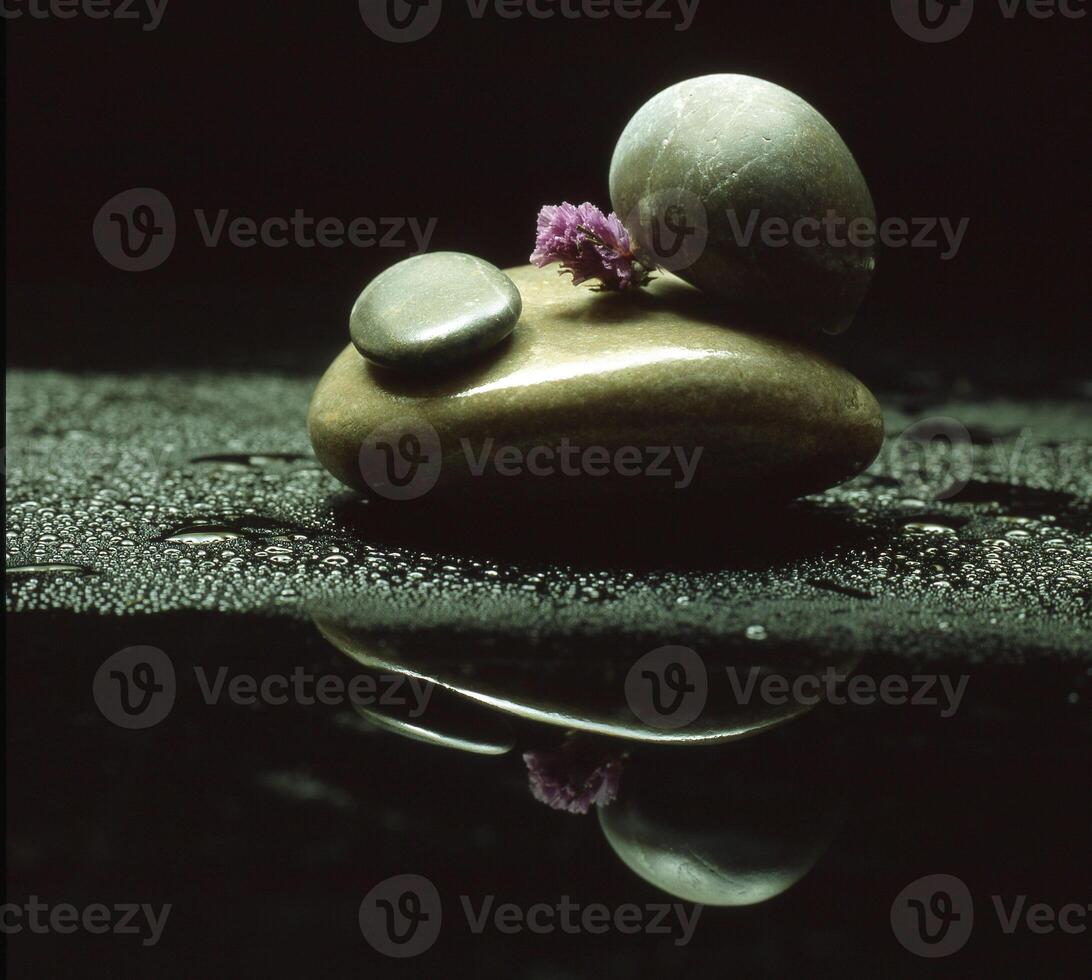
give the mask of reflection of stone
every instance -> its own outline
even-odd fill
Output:
[[[619,798],[611,807],[598,809],[601,828],[614,851],[637,875],[676,898],[709,906],[746,906],[764,902],[788,890],[810,871],[830,844],[841,820],[842,806],[838,792],[822,777],[823,761],[794,754],[783,757],[765,757],[766,738],[722,750],[665,751],[654,761],[634,755],[627,766]]]
[[[511,727],[503,717],[462,696],[438,686],[413,681],[414,693],[403,695],[404,704],[382,699],[373,704],[355,706],[357,713],[373,727],[420,742],[485,755],[501,755],[511,750],[515,743]],[[418,698],[416,690],[424,687],[424,695]],[[400,686],[406,692],[407,684]]]
[[[431,639],[428,634],[384,635],[342,620],[319,617],[315,622],[325,639],[367,669],[396,672],[429,681],[506,714],[571,730],[647,742],[680,743],[723,742],[752,736],[806,713],[810,707],[787,700],[785,704],[767,704],[757,695],[740,703],[727,668],[734,667],[738,676],[747,676],[754,667],[785,674],[811,666],[815,660],[750,642],[736,650],[710,651],[703,656],[707,672],[707,698],[699,715],[681,728],[652,724],[644,713],[635,712],[626,690],[627,673],[647,651],[632,648],[632,642],[604,637],[559,638],[553,645],[538,644],[524,637],[519,648],[490,636],[460,635],[456,643],[448,636]],[[852,663],[845,659],[835,665],[846,669]]]

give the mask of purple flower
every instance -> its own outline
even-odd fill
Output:
[[[555,206],[545,205],[538,214],[536,247],[529,260],[540,268],[559,261],[564,272],[572,273],[574,286],[591,279],[599,280],[601,289],[621,290],[645,285],[649,279],[649,272],[635,257],[629,234],[615,213],[607,215],[590,203],[575,206],[567,202]]]
[[[534,797],[552,808],[575,814],[586,814],[592,805],[607,806],[615,800],[619,789],[622,771],[622,757],[605,751],[594,743],[578,738],[570,738],[559,749],[552,751],[529,751],[522,755],[528,769],[530,789]]]

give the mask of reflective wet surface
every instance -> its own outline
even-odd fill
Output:
[[[93,934],[57,935],[33,946],[8,937],[22,976],[68,969],[87,975],[222,975],[228,971],[426,976],[445,972],[514,977],[871,975],[1066,976],[1088,959],[1089,935],[1006,926],[994,909],[1092,903],[1089,788],[1092,712],[1089,414],[1082,390],[1035,402],[972,391],[944,400],[895,391],[883,398],[890,442],[874,468],[850,485],[766,514],[475,514],[387,508],[344,495],[310,458],[301,424],[310,383],[272,376],[77,377],[14,373],[7,458],[9,894],[71,904],[142,902],[173,906],[157,946],[114,941],[102,959]],[[958,956],[930,960],[909,950],[892,923],[893,902],[909,884],[934,873],[958,877],[974,899],[974,928]],[[422,875],[440,895],[444,924],[433,947],[401,962],[376,951],[359,919],[363,898],[388,878]],[[489,901],[527,911],[536,905],[674,906],[667,930],[580,927],[541,933],[476,916]],[[536,800],[526,760],[561,753],[578,783],[605,764],[618,779],[614,803],[577,816]],[[926,462],[907,450],[906,430],[929,419],[958,419],[968,436],[959,454],[934,445]],[[131,727],[143,700],[170,697],[164,717],[145,728]],[[703,701],[683,724],[667,709],[697,692]],[[164,652],[171,675],[137,669],[153,662],[133,647]],[[129,685],[106,701],[98,678],[114,671]],[[854,693],[848,674],[873,682]]]

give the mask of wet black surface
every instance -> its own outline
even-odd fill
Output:
[[[475,523],[418,509],[399,513],[349,498],[312,461],[302,424],[310,382],[272,375],[76,376],[18,371],[10,375],[7,456],[9,894],[61,901],[173,903],[161,944],[145,949],[137,936],[9,936],[12,975],[229,975],[235,972],[535,977],[674,976],[1077,976],[1088,961],[1089,935],[1002,933],[989,902],[994,893],[1057,905],[1092,901],[1088,774],[1092,760],[1090,421],[1086,387],[1070,386],[1049,400],[908,382],[883,398],[890,442],[874,468],[854,482],[777,514],[692,516],[690,524],[619,512],[607,523],[503,514]],[[578,676],[617,694],[632,662],[666,643],[691,646],[712,662],[795,664],[860,658],[863,673],[967,677],[966,697],[950,717],[932,705],[821,707],[780,729],[739,743],[694,747],[624,744],[632,786],[664,785],[670,808],[730,829],[741,812],[777,803],[798,831],[840,814],[831,843],[810,873],[785,893],[753,908],[706,908],[688,946],[650,935],[473,935],[462,918],[458,895],[518,902],[674,902],[622,865],[602,835],[596,818],[555,813],[531,799],[519,752],[556,746],[564,728],[508,716],[517,751],[488,758],[377,733],[346,706],[206,704],[193,668],[262,677],[302,670],[348,676],[356,668],[318,633],[311,617],[338,621],[396,665],[464,668],[462,687],[473,690],[495,665],[519,672],[527,689]],[[936,962],[913,957],[895,940],[888,918],[894,896],[913,879],[941,871],[964,879],[976,899],[976,931],[962,953]],[[356,910],[373,884],[402,872],[428,876],[444,897],[445,929],[433,950],[401,963],[379,956],[362,938]],[[163,649],[177,672],[177,698],[168,719],[148,730],[126,731],[104,718],[92,696],[92,681],[105,658],[135,644]],[[953,459],[940,455],[925,469],[905,465],[906,429],[938,416],[960,420],[973,441],[973,466],[958,494],[935,500]]]
[[[11,575],[9,606],[14,611],[56,609],[130,615],[192,610],[308,616],[318,608],[338,607],[376,627],[485,629],[521,633],[628,629],[687,639],[733,640],[750,625],[763,625],[772,638],[816,646],[859,642],[897,652],[974,648],[974,657],[1018,659],[1032,650],[1075,659],[1087,653],[1090,503],[1090,411],[1082,389],[1054,400],[1017,401],[998,398],[890,396],[885,401],[889,443],[872,469],[853,483],[772,514],[693,514],[613,511],[609,514],[437,514],[424,500],[402,510],[348,497],[311,457],[302,424],[310,382],[274,376],[148,375],[127,378],[15,372],[9,390],[7,566],[76,565],[87,571]],[[937,418],[954,418],[978,439],[964,455],[916,465],[906,431]],[[953,462],[970,464],[959,492],[949,495]]]

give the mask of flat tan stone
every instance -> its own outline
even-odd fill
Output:
[[[491,499],[589,499],[603,492],[686,502],[719,498],[787,499],[843,482],[865,469],[879,452],[883,432],[880,410],[870,391],[852,375],[813,352],[784,339],[737,331],[718,322],[703,294],[672,275],[662,274],[648,289],[608,294],[575,287],[552,268],[522,267],[506,270],[523,295],[523,315],[514,333],[484,359],[452,376],[410,378],[367,363],[350,344],[332,364],[314,392],[307,423],[317,457],[343,484],[367,491],[360,463],[360,448],[380,429],[397,442],[397,420],[422,420],[438,434],[443,464],[431,493],[463,500],[489,494]],[[563,475],[557,450],[563,439],[578,450],[601,446],[612,461],[603,475]],[[554,449],[554,476],[499,475],[493,461],[502,447],[515,447],[509,458],[546,446],[535,458],[540,472],[550,465],[545,454]],[[671,468],[672,476],[622,475],[614,464],[618,451],[628,446],[645,453],[639,465],[630,453],[625,470],[650,467],[660,446],[674,450],[659,469]],[[489,461],[482,476],[472,473],[484,453]],[[687,486],[681,460],[695,460]]]

